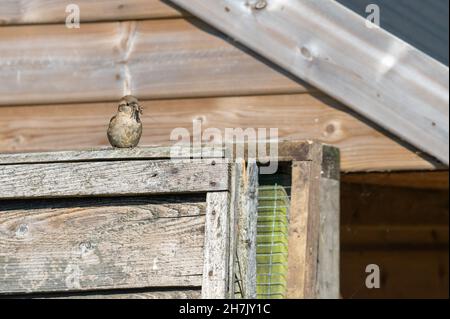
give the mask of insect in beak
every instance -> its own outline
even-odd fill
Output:
[[[134,117],[138,122],[139,120],[139,115],[141,115],[143,114],[142,109],[139,104],[135,103],[131,104],[131,105],[133,109],[133,112],[131,117]]]
[[[143,107],[138,104],[133,104],[133,109],[137,112],[142,115],[143,113]]]

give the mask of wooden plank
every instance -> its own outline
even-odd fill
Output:
[[[341,239],[344,249],[411,249],[419,247],[424,249],[448,246],[449,235],[448,231],[449,219],[449,199],[447,190],[405,188],[363,184],[343,183],[341,200],[342,206],[342,234]]]
[[[143,101],[144,110],[143,121],[144,127],[141,145],[168,145],[173,127],[187,128],[192,133],[192,120],[197,119],[202,120],[202,129],[217,128],[224,132],[225,128],[234,127],[249,128],[278,128],[280,140],[300,140],[315,139],[340,148],[342,157],[342,171],[425,170],[439,167],[435,162],[403,144],[372,125],[366,122],[335,101],[323,95],[298,94],[294,95],[235,97],[198,99]],[[0,152],[22,152],[87,148],[110,145],[105,134],[110,117],[116,112],[117,107],[116,103],[95,103],[87,104],[0,107]],[[98,155],[90,153],[85,157],[94,156]],[[6,158],[2,157],[0,162]]]
[[[340,288],[340,236],[339,227],[340,223],[339,202],[340,198],[339,183],[340,168],[339,161],[339,151],[335,148],[318,144],[314,144],[311,150],[311,161],[292,161],[291,199],[288,246],[287,298],[304,299],[318,298],[335,299],[339,298]]]
[[[340,238],[339,181],[331,179],[322,179],[321,184],[321,199],[320,203],[321,207],[319,244],[318,259],[317,298],[324,299],[339,299],[340,295],[340,252],[341,238]]]
[[[324,146],[322,156],[322,168],[320,182],[320,224],[319,245],[317,275],[317,298],[326,299],[339,299],[341,291],[340,290],[340,261],[341,245],[340,226],[341,222],[340,205],[340,155],[338,150],[327,146]]]
[[[238,234],[237,251],[238,269],[240,277],[240,296],[244,299],[256,299],[256,245],[258,194],[258,165],[254,162],[249,162],[247,169],[244,169],[244,174],[241,185],[240,195],[238,199],[239,212],[238,219]]]
[[[400,172],[380,173],[360,174],[362,173],[352,174],[344,174],[342,177],[342,181],[346,183],[359,184],[375,185],[391,187],[398,187],[420,189],[448,190],[449,186],[449,171],[436,171],[434,172]]]
[[[380,28],[367,28],[365,19],[332,0],[310,1],[289,1],[207,0],[171,0],[176,4],[277,64],[293,74],[329,94],[371,120],[420,149],[436,157],[448,165],[449,161],[449,68],[440,63]]]
[[[81,29],[68,29],[61,25],[50,25],[7,27],[0,27],[0,105],[117,101],[124,95],[131,93],[141,100],[146,99],[260,94],[305,92],[306,87],[299,82],[290,78],[266,62],[255,58],[251,53],[232,42],[225,40],[224,36],[195,20],[171,19],[167,20],[134,21],[109,23],[85,23]]]
[[[393,250],[389,251],[383,250],[371,250],[363,249],[359,251],[343,251],[342,258],[342,294],[345,299],[376,298],[374,299],[405,298],[409,299],[414,298],[443,298],[448,299],[449,293],[449,267],[448,248],[441,250]],[[368,275],[365,271],[367,264],[376,264],[380,267],[381,277],[381,285],[380,289],[367,289],[365,284],[366,278]]]
[[[340,251],[341,242],[340,229],[340,165],[339,152],[335,149],[324,147],[323,154],[321,178],[320,179],[320,198],[319,202],[320,216],[319,244],[318,251],[317,280],[317,298],[322,299],[339,299],[340,295]]]
[[[257,221],[258,209],[259,169],[258,165],[255,162],[249,161],[247,172],[247,184],[245,196],[245,209],[247,216],[247,230],[246,235],[247,239],[246,243],[248,248],[247,247],[246,286],[246,297],[256,299],[257,268],[256,259],[256,251]]]
[[[357,225],[343,225],[342,229],[341,244],[347,249],[363,248],[370,249],[388,249],[393,247],[412,248],[410,247],[432,248],[449,246],[449,226],[448,225],[408,225],[406,219],[404,225]]]
[[[120,293],[112,293],[112,292],[101,294],[97,292],[89,294],[63,295],[60,297],[49,297],[43,296],[38,298],[47,299],[47,298],[54,299],[200,299],[201,295],[201,290],[187,289],[185,290],[172,290],[158,291],[144,292],[128,293],[124,292]]]
[[[209,192],[207,196],[205,235],[204,252],[204,258],[202,286],[202,299],[224,299],[229,297],[229,282],[230,278],[234,278],[234,274],[229,274],[229,263],[230,241],[229,206],[229,196],[228,192]]]
[[[108,196],[117,195],[160,194],[173,192],[184,193],[214,191],[228,189],[228,166],[224,163],[213,163],[200,160],[195,160],[188,162],[182,161],[120,161],[98,162],[62,163],[45,164],[13,165],[0,166],[0,199],[50,197]]]
[[[60,162],[80,162],[112,160],[130,160],[137,159],[141,160],[150,159],[156,160],[161,159],[166,159],[215,158],[225,157],[225,150],[217,147],[210,147],[206,145],[200,147],[180,147],[176,146],[168,147],[140,147],[125,149],[121,149],[109,147],[105,148],[95,148],[87,150],[64,151],[54,152],[15,153],[5,154],[0,154],[0,165],[21,164],[51,163]]]
[[[288,247],[289,253],[288,257],[287,290],[286,297],[290,299],[310,299],[316,297],[317,262],[318,258],[320,213],[319,211],[320,189],[319,185],[320,175],[320,165],[314,162],[301,162],[299,161],[292,164],[292,177],[291,200]]]
[[[0,210],[0,293],[31,293],[155,287],[200,287],[202,277],[205,212],[205,204],[200,202],[168,202],[142,197],[132,199],[124,198],[75,200],[47,200],[38,202],[28,201],[3,201]]]
[[[97,21],[107,21],[128,20],[181,17],[183,13],[164,2],[159,0],[103,0],[99,1],[83,0],[77,0],[76,3],[80,9],[80,22]],[[2,13],[0,17],[0,25],[36,24],[47,23],[65,23],[68,13],[66,13],[66,7],[75,2],[67,0],[60,1],[50,0],[28,0],[26,1],[2,1]]]
[[[242,180],[244,175],[245,166],[245,162],[236,160],[231,165],[230,190],[230,232],[235,235],[230,237],[229,272],[231,274],[235,274],[231,281],[230,279],[228,289],[230,298],[233,299],[242,297],[242,276],[239,270],[239,263],[237,247],[238,247],[238,224],[240,208],[240,198],[242,189],[241,185],[243,184]]]
[[[342,206],[342,217],[341,221],[343,226],[388,226],[392,227],[397,226],[413,226],[420,227],[440,225],[448,225],[449,221],[449,198],[447,190],[425,190],[367,185],[347,184],[343,183],[342,188],[341,204]]]

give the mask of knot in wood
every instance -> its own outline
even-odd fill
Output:
[[[261,0],[257,1],[254,5],[254,9],[258,10],[262,10],[262,9],[266,8],[267,4],[267,1],[265,0]]]
[[[28,231],[28,226],[26,224],[22,224],[17,228],[16,235],[17,237],[21,237],[25,236]]]

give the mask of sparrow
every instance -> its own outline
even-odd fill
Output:
[[[142,134],[142,123],[140,117],[142,114],[142,108],[139,104],[138,99],[133,96],[130,95],[123,97],[119,103],[117,114],[110,120],[109,126],[107,132],[108,140],[113,147],[120,148],[133,148],[137,146]]]

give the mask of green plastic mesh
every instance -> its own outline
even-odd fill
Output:
[[[257,297],[261,299],[280,299],[285,298],[287,281],[286,282],[287,270],[288,246],[288,236],[289,216],[290,198],[286,191],[287,187],[283,187],[275,184],[268,186],[259,186],[258,207],[257,234]]]

